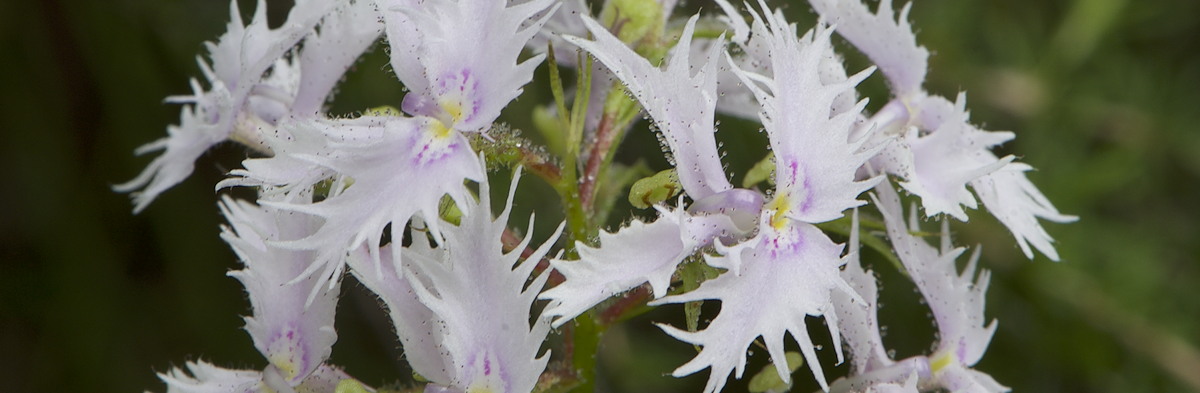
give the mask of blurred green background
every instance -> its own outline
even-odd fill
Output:
[[[922,44],[932,50],[929,90],[949,96],[966,89],[974,122],[993,130],[1014,130],[1019,138],[1002,148],[1040,169],[1029,175],[1062,211],[1082,217],[1070,225],[1047,224],[1064,262],[1024,258],[1005,229],[985,212],[973,211],[971,225],[956,225],[959,244],[985,244],[983,266],[994,271],[986,315],[1000,319],[1000,328],[979,368],[1017,391],[1107,392],[1200,390],[1200,224],[1200,46],[1200,3],[1193,0],[956,1],[918,0],[911,16]],[[238,263],[217,236],[220,219],[212,186],[247,155],[235,146],[222,146],[200,159],[191,178],[163,195],[140,216],[131,215],[129,199],[108,189],[135,176],[150,159],[131,155],[135,147],[165,135],[165,127],[178,120],[179,107],[162,103],[164,96],[189,93],[188,78],[199,74],[194,57],[224,30],[229,10],[225,1],[202,0],[0,1],[0,178],[9,182],[0,199],[0,362],[6,392],[165,390],[154,374],[198,357],[228,367],[261,368],[263,362],[240,327],[249,305],[236,281],[223,275]],[[600,361],[604,390],[633,392],[696,391],[708,372],[679,381],[664,375],[691,357],[691,348],[659,333],[649,322],[677,319],[681,308],[667,307],[638,318],[606,336]],[[375,300],[350,284],[338,314],[339,341],[332,360],[372,385],[408,376]],[[931,330],[910,288],[888,266],[876,263],[884,283],[886,342],[903,357],[926,351]],[[377,48],[348,78],[335,105],[335,114],[399,102],[399,86],[387,72],[385,51]],[[736,174],[761,157],[763,139],[750,123],[727,119],[721,134]],[[528,106],[546,96],[544,85],[534,85],[507,117],[517,127],[527,127]],[[623,158],[658,149],[641,123],[629,138]],[[878,106],[886,97],[878,74],[863,86]],[[816,389],[806,371],[798,372],[796,392]],[[812,18],[805,3],[793,2],[787,12]],[[863,68],[862,58],[848,55],[851,71]],[[526,179],[533,192],[546,191],[532,176]],[[708,2],[693,0],[686,6],[713,9]],[[757,355],[747,374],[764,364]],[[826,373],[831,376],[846,372],[843,365]],[[288,2],[271,1],[277,12]],[[528,202],[514,217],[533,208]]]

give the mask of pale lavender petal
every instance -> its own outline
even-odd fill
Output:
[[[189,176],[193,170],[194,161],[212,146],[229,138],[238,122],[244,121],[242,113],[256,84],[262,79],[267,70],[313,28],[323,16],[333,8],[335,2],[313,1],[300,3],[290,11],[287,21],[277,29],[267,27],[265,1],[260,0],[254,16],[248,25],[244,25],[235,1],[231,1],[231,18],[227,32],[216,41],[207,44],[211,65],[203,60],[198,61],[211,87],[206,92],[196,80],[192,81],[193,95],[167,98],[169,102],[192,104],[182,108],[180,125],[169,126],[167,137],[138,148],[138,154],[162,150],[163,154],[155,159],[142,173],[130,181],[113,187],[117,192],[134,192],[134,212],[140,212],[160,194]]]
[[[312,156],[323,156],[331,154],[331,139],[326,135],[335,134],[343,140],[355,138],[364,138],[372,134],[366,125],[354,126],[327,121],[287,117],[280,120],[271,133],[262,133],[263,144],[276,153],[272,157],[247,159],[242,162],[244,168],[230,171],[230,177],[217,183],[216,189],[239,186],[260,187],[260,197],[273,201],[292,202],[300,200],[311,200],[313,185],[337,175],[333,170],[301,158]]]
[[[296,387],[273,385],[269,382],[270,377],[262,372],[251,370],[234,370],[222,368],[202,361],[186,362],[186,369],[174,368],[166,373],[161,373],[157,376],[167,384],[167,393],[274,393],[282,391],[292,391],[296,393],[334,393],[340,381],[354,379],[337,367],[322,365]]]
[[[734,70],[762,105],[761,119],[768,133],[776,163],[776,195],[771,207],[781,211],[783,216],[810,223],[817,223],[842,217],[843,210],[865,204],[856,197],[882,178],[855,181],[857,170],[879,149],[863,150],[864,137],[853,141],[849,139],[865,101],[859,103],[851,110],[837,111],[834,101],[853,88],[870,73],[870,69],[852,77],[833,81],[823,81],[819,71],[823,59],[829,60],[831,31],[819,26],[798,40],[792,28],[778,11],[772,15],[763,3],[764,16],[755,13],[757,37],[763,37],[775,77],[755,74],[736,68]]]
[[[445,339],[445,326],[443,321],[421,302],[408,280],[402,276],[403,269],[397,270],[388,246],[381,250],[381,263],[375,264],[372,257],[364,247],[353,252],[348,258],[348,264],[356,278],[371,291],[378,295],[386,307],[404,351],[405,357],[415,372],[428,380],[435,381],[450,381],[449,359],[442,356],[442,343]],[[406,259],[418,258],[442,261],[446,251],[431,248],[427,239],[420,237],[415,237],[411,246],[404,250]]]
[[[847,254],[847,263],[840,275],[857,294],[857,298],[841,291],[833,291],[832,298],[835,312],[838,316],[838,327],[841,331],[850,355],[851,363],[851,375],[862,374],[878,367],[886,367],[894,362],[888,356],[882,340],[877,313],[878,305],[878,289],[873,271],[863,269],[859,256],[860,247],[859,240],[858,213],[855,209]],[[858,298],[866,302],[859,302]]]
[[[252,370],[235,370],[225,369],[202,361],[186,362],[186,370],[175,368],[168,372],[158,374],[159,379],[166,383],[168,393],[259,393],[266,387],[261,385],[261,372]]]
[[[769,78],[773,77],[773,61],[770,51],[769,45],[776,40],[774,32],[764,23],[764,19],[755,14],[752,25],[747,24],[735,8],[725,0],[717,0],[725,15],[718,19],[725,21],[734,34],[730,41],[740,50],[725,58],[726,67],[733,67]],[[762,109],[752,91],[744,86],[742,81],[734,72],[723,72],[719,74],[718,85],[719,98],[717,108],[719,112],[747,119],[758,120]],[[823,84],[832,85],[848,80],[841,58],[833,50],[831,45],[820,46],[822,52],[818,68],[819,79]],[[832,115],[852,110],[857,111],[857,92],[853,89],[846,89],[834,99]],[[699,48],[706,48],[715,43],[711,40],[697,40],[705,45],[693,45]],[[767,15],[768,19],[783,18],[779,15]],[[790,35],[795,36],[795,32],[791,30]],[[718,46],[725,42],[717,42]]]
[[[322,107],[336,84],[354,63],[376,40],[384,29],[374,2],[369,0],[351,0],[324,18],[319,27],[319,31],[306,38],[299,56],[300,68],[304,72],[291,111],[299,117],[312,117],[322,112]]]
[[[714,136],[714,119],[717,96],[716,88],[719,45],[714,45],[707,55],[705,63],[698,66],[691,64],[689,53],[697,16],[692,17],[685,27],[680,40],[668,55],[666,69],[660,70],[635,52],[591,18],[581,15],[582,22],[594,36],[594,41],[571,36],[563,38],[590,53],[613,72],[638,100],[654,120],[672,153],[673,161],[685,190],[695,200],[733,188],[727,179],[718,154]]]
[[[730,217],[718,212],[690,214],[683,209],[656,206],[661,214],[656,221],[649,223],[636,220],[615,233],[601,232],[598,247],[590,247],[581,242],[576,243],[580,259],[571,261],[556,259],[550,261],[553,267],[564,276],[565,282],[542,293],[539,298],[553,300],[544,312],[545,316],[555,316],[554,327],[560,326],[608,298],[646,283],[650,283],[654,297],[665,296],[677,266],[701,247],[709,245],[719,237],[741,235],[747,232],[738,228]]]
[[[998,323],[994,320],[987,324],[984,315],[985,294],[990,276],[986,270],[975,277],[978,252],[972,256],[965,269],[959,274],[955,261],[964,252],[963,248],[950,249],[948,235],[944,241],[943,252],[910,233],[921,229],[905,223],[899,198],[890,184],[882,184],[876,187],[876,205],[884,216],[889,238],[901,261],[926,301],[937,323],[940,339],[933,357],[935,373],[939,367],[939,357],[948,356],[944,362],[962,364],[966,367],[974,365],[984,355]]]
[[[420,301],[444,322],[445,336],[442,347],[450,368],[450,379],[432,382],[459,391],[532,392],[549,359],[548,352],[538,357],[538,352],[549,331],[549,319],[539,315],[530,323],[531,306],[550,274],[547,270],[526,284],[537,262],[546,255],[563,229],[562,224],[547,241],[531,253],[523,263],[519,261],[521,253],[530,242],[529,236],[511,252],[503,253],[501,238],[507,226],[513,196],[518,180],[514,178],[505,210],[492,220],[488,182],[481,182],[479,202],[472,200],[460,205],[463,215],[459,226],[446,225],[443,231],[444,241],[439,248],[445,251],[440,259],[412,258],[406,266],[405,276],[413,287]],[[531,217],[529,232],[533,230]]]
[[[550,17],[546,10],[558,7],[553,0],[534,0],[510,6],[503,0],[444,0],[413,4],[402,1],[380,2],[388,8],[381,7],[387,21],[393,66],[401,80],[410,91],[401,106],[409,114],[435,117],[454,129],[462,131],[484,131],[499,116],[501,109],[505,107],[523,91],[523,86],[531,80],[533,71],[544,57],[540,55],[518,63],[517,58],[525,44]],[[421,60],[419,68],[409,60],[396,57],[411,57]],[[416,34],[415,38],[401,35]]]
[[[424,75],[424,68],[421,63],[421,53],[423,45],[423,38],[409,12],[423,4],[420,0],[376,0],[377,7],[383,18],[387,40],[390,51],[390,63],[393,71],[409,91],[424,91],[429,84]]]
[[[485,177],[480,158],[473,153],[465,137],[430,118],[365,117],[344,120],[313,120],[329,142],[328,150],[320,154],[312,154],[302,151],[294,153],[282,148],[271,160],[304,161],[325,168],[351,180],[337,182],[327,198],[317,203],[259,201],[278,208],[322,217],[326,220],[319,230],[309,236],[287,239],[274,243],[285,248],[318,250],[317,262],[304,275],[318,273],[327,280],[341,269],[343,259],[347,252],[366,245],[377,261],[383,229],[394,222],[393,241],[402,239],[400,229],[415,215],[438,218],[438,204],[445,194],[460,204],[471,197],[464,183],[467,179],[479,181]],[[311,173],[300,171],[301,178],[283,179],[287,184],[312,182]],[[280,181],[247,170],[246,177],[263,181]],[[286,174],[286,171],[272,171],[270,175]],[[431,226],[436,235],[438,226]]]
[[[673,372],[678,378],[707,368],[711,369],[705,393],[720,391],[731,371],[738,379],[743,375],[748,348],[757,337],[762,337],[772,359],[784,359],[784,335],[789,334],[797,341],[808,365],[823,388],[828,389],[805,323],[805,316],[826,316],[834,342],[841,342],[830,296],[836,290],[849,293],[853,290],[839,277],[839,267],[847,261],[839,257],[842,247],[834,243],[816,227],[796,221],[778,231],[767,223],[771,216],[765,213],[758,236],[728,250],[725,256],[705,256],[710,264],[716,266],[740,265],[740,275],[729,272],[705,282],[697,289],[683,294],[666,297],[650,304],[679,303],[700,300],[720,300],[721,312],[703,331],[688,332],[664,325],[660,325],[667,333],[685,342],[704,346],[696,357]],[[785,382],[791,380],[786,365],[775,364],[779,375]],[[739,258],[738,262],[722,261]],[[840,359],[840,347],[836,347]]]
[[[333,325],[339,290],[339,283],[326,287],[314,277],[292,282],[315,261],[316,252],[279,249],[268,244],[283,238],[302,237],[312,233],[320,225],[320,220],[306,215],[280,211],[225,197],[220,207],[230,225],[223,228],[221,236],[233,249],[245,265],[245,269],[228,273],[240,281],[247,290],[253,309],[253,315],[246,318],[246,329],[260,353],[274,366],[289,385],[296,386],[327,359],[337,338]],[[318,292],[309,305],[305,301],[313,291]]]
[[[1002,385],[989,375],[985,373],[956,364],[950,364],[938,374],[938,384],[951,392],[960,393],[1001,393],[1011,391],[1011,388]]]
[[[560,7],[552,14],[535,36],[526,42],[526,48],[536,53],[545,53],[550,42],[554,45],[556,62],[563,66],[577,67],[577,60],[578,50],[564,40],[562,36],[586,36],[588,32],[585,26],[579,22],[581,16],[591,17],[591,12],[587,3],[583,0],[563,0]]]
[[[891,84],[894,95],[898,97],[907,97],[914,94],[923,94],[921,88],[927,72],[929,52],[923,47],[917,45],[912,26],[907,21],[911,3],[902,8],[898,16],[894,13],[891,0],[881,0],[874,14],[859,0],[809,0],[814,9],[836,27],[837,32],[849,41],[876,64]]]
[[[1029,258],[1033,257],[1030,245],[1054,261],[1059,261],[1059,255],[1053,245],[1053,240],[1037,220],[1040,218],[1054,222],[1065,223],[1077,221],[1079,217],[1060,213],[1054,206],[1026,176],[1025,172],[1031,169],[1026,164],[1010,163],[1004,168],[974,180],[971,184],[979,198],[991,213],[1011,231],[1024,254]]]

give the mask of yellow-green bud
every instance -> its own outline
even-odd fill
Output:
[[[605,5],[601,13],[601,19],[605,25],[613,28],[618,38],[624,42],[636,48],[644,41],[656,43],[661,37],[663,33],[663,10],[661,4],[656,0],[609,0]]]
[[[676,196],[682,191],[682,186],[679,181],[678,175],[675,169],[668,169],[651,176],[639,180],[632,185],[629,196],[629,202],[634,206],[642,209],[647,208],[656,203],[664,201]]]

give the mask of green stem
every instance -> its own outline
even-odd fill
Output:
[[[597,324],[590,312],[574,319],[576,323],[573,334],[574,348],[572,362],[581,383],[571,391],[578,393],[591,393],[595,391],[596,373],[596,358],[600,337],[603,332],[603,327]]]

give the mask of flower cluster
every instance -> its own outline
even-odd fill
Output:
[[[171,392],[351,392],[372,390],[327,361],[335,340],[334,313],[346,272],[382,299],[408,362],[425,383],[424,392],[527,392],[593,386],[588,353],[553,359],[545,348],[552,328],[581,328],[561,338],[571,351],[593,349],[597,333],[582,326],[613,322],[633,304],[661,305],[719,300],[721,311],[700,329],[693,312],[687,329],[660,323],[666,334],[701,350],[671,374],[679,377],[710,369],[705,392],[722,391],[730,374],[742,378],[749,349],[760,339],[784,385],[792,379],[785,340],[790,334],[817,383],[826,391],[1007,391],[989,376],[972,368],[982,357],[998,324],[983,317],[988,271],[977,274],[978,248],[960,273],[946,222],[966,220],[979,201],[1012,232],[1024,254],[1060,259],[1039,219],[1069,223],[1024,175],[1031,167],[991,151],[1015,135],[981,130],[970,122],[963,93],[952,100],[923,91],[929,52],[917,44],[906,6],[897,14],[886,0],[873,11],[859,0],[809,0],[820,19],[805,33],[762,0],[742,10],[725,0],[714,0],[721,14],[672,18],[674,0],[609,0],[596,16],[582,0],[297,0],[281,27],[268,28],[263,1],[247,25],[233,3],[229,31],[209,46],[209,58],[199,62],[208,86],[192,81],[193,95],[167,99],[183,105],[180,124],[168,128],[169,135],[138,150],[163,152],[136,178],[115,188],[134,195],[135,213],[190,174],[196,158],[218,142],[235,140],[258,153],[216,186],[255,188],[256,202],[223,198],[219,206],[229,223],[220,234],[245,265],[231,274],[245,286],[253,309],[244,326],[268,364],[262,370],[228,370],[199,361],[161,375]],[[871,205],[900,264],[928,303],[940,333],[931,354],[892,360],[880,339],[877,284],[860,256],[860,216]],[[635,219],[614,232],[597,231],[612,204],[604,196],[623,192],[636,178],[611,155],[640,112],[650,119],[674,168],[636,183],[628,198],[654,207],[654,220]],[[339,79],[378,40],[387,44],[391,68],[407,93],[396,109],[374,110],[352,117],[332,116],[324,110]],[[716,139],[718,113],[759,121],[769,140],[767,189],[730,183]],[[566,222],[537,248],[517,238],[508,221],[522,167],[552,185],[564,202]],[[517,98],[545,62],[555,102],[532,116],[557,159],[499,123],[501,111]],[[838,362],[851,361],[851,373],[829,384],[808,329],[808,317],[823,317]],[[872,114],[856,87],[878,70],[891,86],[891,99]],[[489,173],[505,166],[513,173],[504,209],[493,217]],[[875,63],[871,68],[848,73],[833,43],[837,34]],[[943,222],[940,249],[915,236],[920,214]],[[920,202],[907,221],[893,181]],[[574,98],[567,97],[558,66],[575,68]],[[850,229],[834,234],[827,223],[845,221]]]

